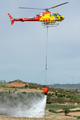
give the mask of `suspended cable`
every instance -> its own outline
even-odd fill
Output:
[[[45,70],[47,70],[47,51],[48,39],[48,27],[47,25],[47,30],[46,41],[46,61]]]
[[[47,29],[46,42],[46,58],[45,71],[45,82],[43,83],[45,83],[43,87],[43,91],[46,96],[47,94],[47,93],[49,90],[48,86],[46,85],[48,85],[47,82],[47,50],[48,46],[47,48],[48,44],[48,26],[47,24]]]
[[[45,66],[45,76],[44,81],[44,85],[47,85],[47,54],[48,42],[48,27],[47,25],[47,29],[46,40],[46,53]]]

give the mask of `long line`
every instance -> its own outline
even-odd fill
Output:
[[[46,63],[45,70],[47,70],[47,50],[48,46],[47,48],[48,42],[48,27],[47,25],[47,30],[46,41]]]

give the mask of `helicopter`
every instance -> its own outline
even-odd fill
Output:
[[[11,25],[13,25],[15,21],[19,21],[23,22],[28,21],[39,21],[43,23],[41,24],[45,26],[50,25],[59,25],[55,23],[60,22],[64,20],[64,17],[58,13],[54,12],[55,13],[51,13],[49,10],[60,6],[68,3],[69,2],[65,2],[65,3],[60,4],[52,7],[43,9],[37,8],[21,7],[18,8],[21,9],[32,9],[43,10],[46,12],[41,12],[34,17],[24,18],[13,18],[8,12],[9,19],[10,17]]]

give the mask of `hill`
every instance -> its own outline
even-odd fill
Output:
[[[80,89],[80,84],[55,84],[51,85],[48,85],[48,87],[52,88],[56,88],[69,89]]]
[[[3,83],[1,81],[0,85],[0,89],[1,87],[10,88],[23,88],[36,89],[41,89],[42,91],[42,85],[36,83],[32,83],[24,82],[21,80],[17,79],[17,80],[12,81],[5,83],[7,82]]]

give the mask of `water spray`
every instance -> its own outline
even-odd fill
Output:
[[[44,118],[45,116],[46,100],[47,96],[43,95],[45,94],[39,93],[25,93],[27,92],[23,93],[19,93],[15,94],[6,93],[2,92],[4,93],[0,93],[0,115],[8,116],[13,117],[21,117],[36,118]]]

